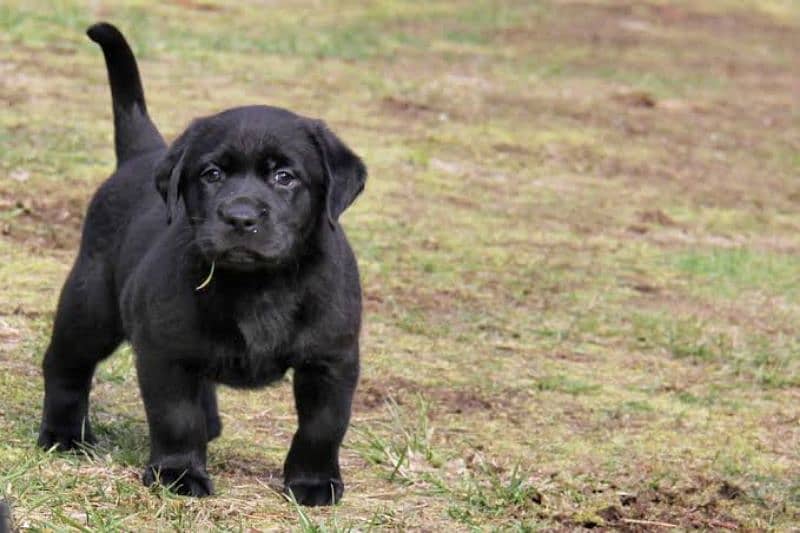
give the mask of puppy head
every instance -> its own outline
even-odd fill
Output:
[[[234,109],[195,121],[172,145],[155,170],[156,185],[167,206],[168,223],[176,216],[179,199],[183,198],[189,223],[194,227],[197,245],[205,257],[221,268],[246,271],[275,267],[288,263],[300,253],[316,231],[328,224],[335,229],[338,217],[364,188],[367,171],[360,159],[320,122],[302,117],[285,110],[260,105]]]

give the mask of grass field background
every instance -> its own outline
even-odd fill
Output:
[[[470,530],[553,530],[600,526],[642,531],[675,526],[683,528],[788,530],[800,523],[800,27],[800,4],[791,0],[624,1],[620,0],[292,2],[135,1],[118,8],[108,1],[3,1],[0,13],[0,494],[11,503],[16,526],[57,530]],[[34,447],[42,395],[40,365],[60,287],[75,254],[84,210],[95,187],[113,170],[111,107],[102,55],[83,30],[100,18],[118,24],[138,55],[151,114],[167,138],[174,138],[192,118],[241,104],[268,103],[324,119],[364,158],[371,172],[365,193],[342,218],[360,261],[365,296],[363,375],[341,460],[347,489],[341,506],[300,510],[280,496],[281,465],[296,424],[288,380],[263,392],[222,392],[223,437],[210,446],[209,466],[218,494],[202,502],[144,488],[138,479],[147,454],[147,434],[129,348],[104,363],[95,377],[91,414],[100,445],[85,457],[46,453]]]

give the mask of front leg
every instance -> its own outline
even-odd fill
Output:
[[[206,447],[208,438],[206,424],[206,410],[203,402],[208,390],[200,376],[168,358],[164,353],[154,357],[137,360],[137,369],[149,427],[151,444],[150,459],[142,478],[144,484],[148,486],[159,483],[182,495],[203,497],[213,493],[213,485],[206,471]]]
[[[294,436],[284,467],[284,491],[292,494],[298,503],[309,506],[330,505],[338,502],[344,491],[338,460],[339,448],[349,423],[352,399],[358,376],[358,352],[335,358],[311,358],[312,362],[295,368],[293,380],[296,408],[300,425]]]

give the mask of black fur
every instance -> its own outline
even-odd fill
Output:
[[[4,500],[0,500],[0,533],[10,533],[13,529],[11,525],[12,519],[11,511],[8,505]]]
[[[148,115],[134,55],[117,29],[105,23],[92,26],[87,34],[103,48],[112,92],[118,169],[97,191],[88,209],[79,253],[61,294],[50,344],[44,357],[45,395],[39,445],[67,449],[95,441],[88,421],[88,398],[94,367],[126,339],[132,344],[150,431],[151,456],[142,478],[147,485],[159,482],[184,495],[205,496],[214,491],[206,469],[206,443],[221,433],[214,386],[260,387],[280,378],[292,367],[299,426],[284,465],[284,485],[302,505],[327,505],[339,500],[344,488],[339,469],[338,451],[348,425],[359,369],[360,289],[356,260],[337,219],[363,189],[367,173],[362,161],[320,122],[281,109],[263,106],[241,107],[197,120],[167,148]],[[199,288],[213,269],[209,283]]]

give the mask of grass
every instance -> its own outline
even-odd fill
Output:
[[[798,392],[800,385],[800,308],[798,302],[800,108],[796,96],[800,7],[791,0],[527,2],[298,2],[138,1],[119,6],[73,1],[11,2],[0,5],[0,359],[0,495],[10,502],[17,527],[50,530],[498,530],[651,529],[654,522],[699,529],[788,530],[800,523]],[[81,455],[58,455],[34,447],[43,387],[39,369],[61,283],[76,252],[84,209],[94,189],[113,169],[111,114],[102,55],[82,32],[96,19],[113,20],[129,37],[139,57],[151,114],[169,139],[195,117],[245,103],[271,103],[325,119],[368,163],[371,176],[365,193],[342,218],[358,255],[364,287],[363,375],[341,461],[347,487],[343,502],[334,509],[302,509],[280,495],[281,466],[296,423],[288,380],[257,393],[222,391],[223,436],[209,447],[209,465],[218,495],[201,502],[142,487],[138,477],[147,454],[146,428],[130,348],[124,347],[96,372],[91,416],[99,444]]]
[[[798,286],[797,282],[800,278],[800,261],[791,254],[784,254],[766,250],[756,250],[745,248],[720,249],[687,251],[672,258],[678,269],[693,277],[702,290],[708,290],[718,296],[728,294],[735,297],[740,295],[741,291],[756,290],[773,292],[788,298],[795,294]]]

